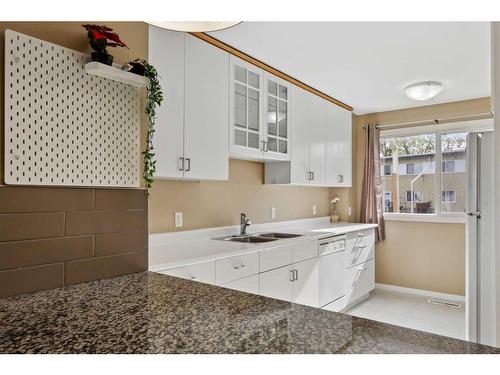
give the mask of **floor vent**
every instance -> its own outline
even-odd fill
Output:
[[[427,301],[429,302],[429,303],[443,306],[456,308],[460,308],[461,306],[461,304],[453,302],[444,301],[432,299],[431,299]]]

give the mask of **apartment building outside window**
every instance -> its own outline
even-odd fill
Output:
[[[431,214],[440,213],[461,213],[465,211],[466,198],[465,194],[466,180],[466,142],[467,132],[457,132],[444,134],[436,133],[426,133],[386,137],[382,135],[380,143],[383,199],[384,211],[394,213]],[[440,168],[436,168],[436,162],[440,163]]]

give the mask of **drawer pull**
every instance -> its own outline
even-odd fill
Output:
[[[296,282],[298,279],[298,270],[294,269],[295,279]]]
[[[289,277],[290,276],[289,280],[292,282],[295,281],[295,270],[291,270],[289,271],[290,273]]]
[[[238,266],[234,266],[234,269],[237,270],[241,268],[244,268],[245,266],[246,265],[242,264]]]
[[[367,270],[367,267],[361,267],[357,269],[359,270],[358,271],[362,272],[363,271]]]
[[[358,233],[358,238],[362,238],[366,236],[365,234],[361,233],[359,235]]]

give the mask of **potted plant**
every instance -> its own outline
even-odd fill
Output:
[[[338,223],[339,221],[339,215],[337,214],[336,205],[339,201],[340,203],[340,198],[338,197],[334,197],[331,201],[332,209],[332,213],[330,216],[331,223]]]
[[[155,67],[143,59],[137,59],[126,64],[125,65],[125,69],[130,72],[143,76],[148,77],[146,109],[147,122],[146,143],[146,148],[142,153],[144,157],[144,167],[143,176],[146,188],[146,194],[148,195],[153,182],[156,165],[153,143],[153,137],[155,130],[156,110],[158,106],[160,106],[163,100],[163,94],[158,73]]]
[[[127,47],[125,43],[122,42],[117,34],[110,28],[104,25],[84,24],[83,26],[87,31],[90,45],[94,51],[91,54],[92,60],[111,66],[113,63],[113,56],[107,52],[107,47]]]

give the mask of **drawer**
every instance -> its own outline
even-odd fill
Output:
[[[345,290],[346,306],[356,301],[360,298],[368,293],[375,288],[375,260],[372,259],[366,262],[346,270],[346,286]]]
[[[304,242],[297,244],[292,246],[292,260],[294,263],[313,258],[318,256],[318,243],[315,239],[314,241]]]
[[[375,257],[375,245],[374,241],[375,237],[373,228],[368,230],[352,233],[347,236],[346,247],[346,269],[351,267],[365,262]]]
[[[264,272],[273,269],[288,265],[292,263],[292,246],[289,245],[285,246],[277,247],[261,251],[260,254],[260,272]]]
[[[219,285],[225,284],[232,281],[253,275],[258,274],[259,270],[259,253],[255,252],[255,253],[246,254],[239,256],[217,260],[215,265],[216,273],[216,284]]]
[[[159,271],[159,273],[191,280],[211,284],[215,284],[215,261],[196,264]]]
[[[345,307],[346,297],[342,297],[334,301],[323,307],[321,308],[323,309],[336,312],[341,312]]]
[[[339,237],[335,237],[324,239],[319,241],[319,256],[324,255],[330,253],[337,252],[345,250],[346,246],[346,238],[345,236],[341,236]]]
[[[221,285],[223,287],[244,292],[255,294],[259,293],[259,274],[237,280],[235,280],[225,284]]]

